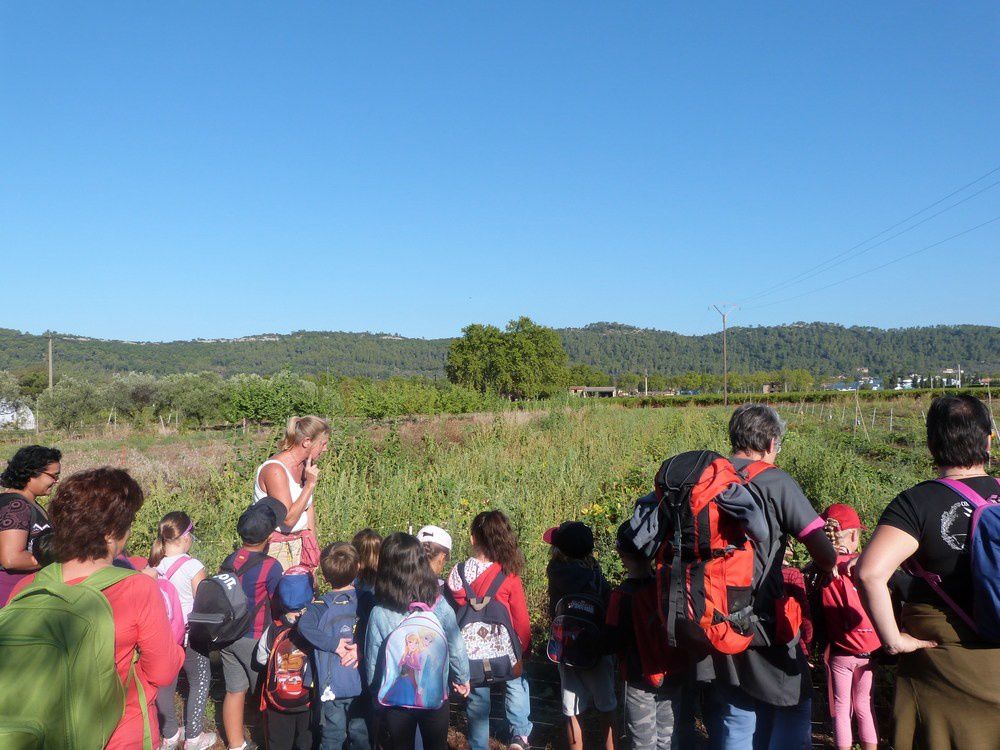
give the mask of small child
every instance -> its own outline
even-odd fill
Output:
[[[421,543],[426,557],[431,568],[435,575],[439,577],[439,584],[445,583],[440,578],[450,558],[452,549],[452,537],[445,529],[434,525],[428,525],[421,528],[416,534],[417,538]]]
[[[173,750],[182,746],[187,750],[206,750],[217,742],[216,733],[204,731],[204,714],[210,683],[210,662],[207,654],[191,645],[185,637],[185,658],[183,669],[189,688],[185,706],[185,725],[183,729],[178,726],[174,701],[178,681],[159,688],[156,699],[163,739],[161,750]],[[177,592],[185,624],[192,610],[195,591],[206,576],[205,567],[200,561],[188,554],[194,541],[194,523],[188,514],[182,511],[175,511],[166,514],[159,522],[147,564],[174,586]]]
[[[692,708],[690,704],[689,660],[683,652],[667,645],[667,635],[658,614],[657,584],[652,574],[650,561],[636,548],[629,535],[630,521],[619,526],[616,547],[626,572],[626,579],[612,591],[607,616],[609,646],[613,647],[618,655],[620,672],[625,681],[625,722],[634,750],[665,750],[690,747],[694,744]]]
[[[592,530],[586,524],[576,521],[566,521],[559,526],[546,530],[542,539],[552,546],[551,557],[546,570],[550,618],[555,616],[557,604],[566,595],[587,594],[597,597],[607,606],[610,596],[610,588],[593,553],[594,541]],[[583,739],[578,716],[587,710],[592,703],[598,711],[602,741],[606,750],[614,750],[614,724],[617,701],[615,691],[614,663],[611,655],[601,655],[595,668],[583,669],[562,664],[558,664],[562,695],[562,709],[566,722],[567,737],[570,750],[583,750]]]
[[[858,557],[860,530],[864,528],[856,511],[846,504],[833,504],[821,514],[838,554],[838,577],[824,582],[819,588],[821,630],[827,645],[824,654],[834,726],[835,743],[838,750],[850,750],[853,746],[851,716],[856,718],[861,750],[878,750],[878,737],[871,696],[874,670],[872,656],[882,645],[863,605],[852,577],[852,560]]]
[[[378,570],[382,537],[371,528],[366,528],[357,532],[353,538],[352,543],[359,555],[359,569],[355,586],[359,593],[367,592],[373,595],[376,577]]]
[[[523,669],[523,656],[530,648],[530,622],[521,575],[526,564],[519,546],[517,536],[505,514],[498,510],[480,512],[471,523],[470,538],[473,553],[465,562],[453,567],[446,586],[456,606],[460,610],[468,601],[467,582],[475,598],[482,600],[488,593],[499,575],[504,576],[493,597],[506,608],[513,631],[506,636],[519,642],[522,662],[514,670]],[[516,677],[503,682],[505,694],[504,706],[511,739],[509,745],[510,750],[527,750],[533,725],[530,720],[530,695],[527,681],[519,671],[515,671]],[[491,707],[491,688],[489,684],[472,686],[467,706],[469,729],[468,738],[472,750],[488,750]],[[511,662],[516,658],[509,640],[501,653],[509,651]],[[475,656],[475,638],[473,633],[466,645]]]
[[[311,674],[309,654],[311,645],[299,633],[296,626],[305,608],[313,600],[314,590],[312,574],[308,567],[300,565],[287,570],[278,583],[274,598],[276,609],[275,616],[258,642],[256,662],[262,669],[263,684],[260,706],[263,717],[267,750],[313,750],[313,741],[310,693]]]
[[[366,681],[376,695],[384,680],[387,687],[384,704],[377,704],[378,745],[396,750],[412,750],[418,725],[426,750],[446,750],[449,721],[449,704],[446,699],[438,705],[440,691],[426,696],[424,690],[441,691],[441,684],[433,679],[436,674],[447,679],[457,694],[467,698],[469,691],[469,664],[467,652],[451,606],[439,593],[437,581],[426,560],[420,542],[408,533],[393,533],[385,539],[381,549],[379,569],[375,589],[375,605],[371,613],[363,652]],[[407,650],[399,663],[387,664],[385,643],[391,639],[408,614],[417,610],[432,612],[439,623],[446,643],[447,663],[429,663],[424,657],[425,652],[442,653],[440,635],[429,629],[406,640]],[[415,703],[428,708],[404,707]]]
[[[220,569],[236,573],[250,606],[256,614],[242,637],[220,650],[226,693],[223,703],[223,724],[229,750],[247,750],[244,731],[244,711],[247,691],[253,692],[259,672],[253,667],[255,646],[266,626],[271,621],[270,602],[282,577],[282,568],[279,562],[265,553],[274,530],[284,519],[286,511],[284,504],[274,498],[266,497],[253,505],[239,517],[237,531],[242,541],[242,547],[225,559]]]
[[[361,750],[370,746],[367,722],[369,698],[364,693],[359,667],[355,632],[358,618],[358,594],[354,584],[359,568],[359,556],[355,546],[339,541],[324,548],[320,557],[320,570],[332,590],[306,608],[299,622],[298,631],[313,646],[313,662],[315,666],[315,715],[320,735],[319,750],[341,750],[347,741],[350,750]]]

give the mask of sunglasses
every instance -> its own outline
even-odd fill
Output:
[[[53,480],[53,482],[58,482],[60,479],[60,474],[56,473],[56,474],[46,471],[42,471],[41,474],[47,476]]]

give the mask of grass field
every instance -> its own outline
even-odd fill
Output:
[[[629,409],[597,403],[582,408],[384,422],[337,421],[329,453],[323,458],[316,500],[320,543],[349,538],[358,529],[369,525],[383,533],[436,522],[454,532],[457,558],[466,553],[468,525],[483,508],[501,508],[512,517],[529,563],[525,580],[534,614],[542,611],[547,546],[539,539],[545,528],[568,518],[581,518],[594,526],[601,561],[612,578],[620,572],[612,548],[613,529],[629,513],[633,499],[649,490],[655,470],[663,459],[679,451],[707,447],[725,452],[728,409],[691,406],[673,409]],[[196,519],[199,540],[196,553],[212,568],[234,547],[236,518],[249,502],[254,468],[272,452],[277,434],[263,430],[160,435],[130,432],[64,440],[44,434],[40,437],[65,451],[64,473],[99,464],[126,466],[147,491],[147,501],[134,527],[132,551],[145,552],[156,521],[168,510],[184,509]],[[921,401],[895,407],[891,433],[886,416],[866,414],[863,428],[850,411],[810,404],[789,404],[778,407],[790,426],[778,462],[800,482],[819,510],[832,502],[851,502],[871,527],[884,506],[898,491],[931,474],[931,465],[924,446]]]

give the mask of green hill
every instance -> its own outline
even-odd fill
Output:
[[[270,374],[287,368],[299,372],[373,377],[406,376],[442,377],[449,339],[410,339],[386,334],[302,331],[284,335],[268,334],[230,340],[202,340],[144,343],[94,339],[54,333],[56,367],[61,374],[91,374],[136,371],[159,375],[208,370],[227,375],[243,372]],[[731,369],[744,372],[800,367],[821,376],[846,373],[867,366],[873,373],[930,372],[959,364],[969,373],[1000,371],[1000,327],[967,325],[890,329],[850,327],[824,323],[799,323],[783,326],[730,328],[729,336]],[[558,330],[572,363],[585,363],[607,372],[643,372],[674,374],[688,371],[721,372],[722,334],[692,336],[613,323],[596,323],[584,327]],[[0,328],[0,370],[21,370],[43,366],[45,361],[46,337]]]

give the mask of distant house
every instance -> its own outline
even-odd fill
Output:
[[[578,386],[570,386],[569,393],[578,397],[591,398],[611,398],[619,395],[619,389],[613,386],[600,387]]]
[[[21,429],[32,430],[36,428],[36,419],[32,410],[26,405],[19,406],[10,403],[4,400],[0,400],[0,429]]]

